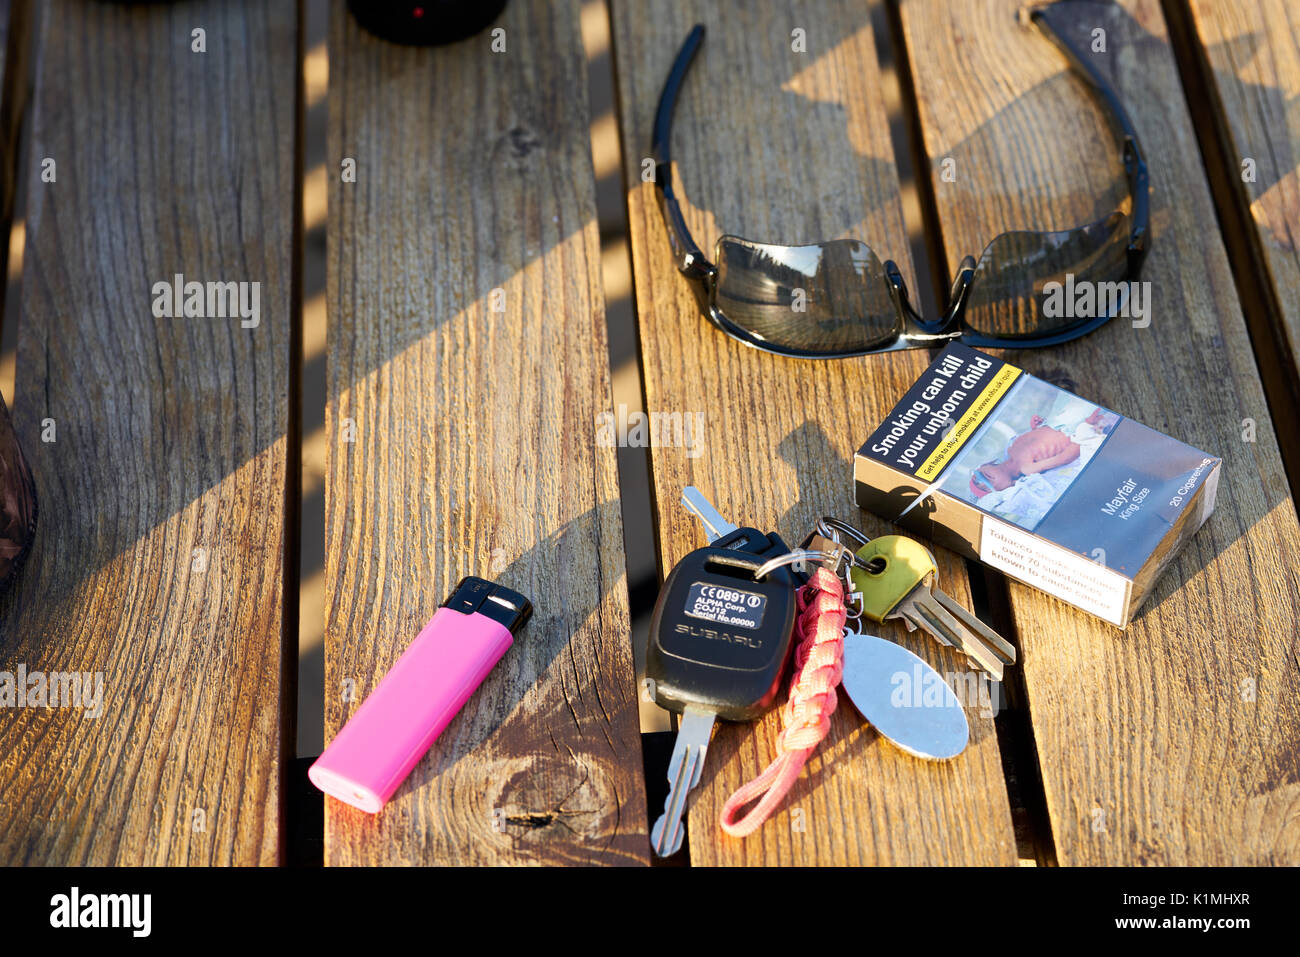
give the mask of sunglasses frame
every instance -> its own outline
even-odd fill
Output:
[[[960,262],[943,317],[926,321],[911,304],[901,271],[893,260],[883,261],[888,292],[896,314],[894,338],[866,348],[837,352],[817,351],[776,345],[761,338],[728,319],[716,303],[718,271],[695,242],[684,219],[672,182],[671,136],[673,116],[680,89],[705,37],[705,25],[697,23],[686,37],[662,89],[656,111],[651,145],[657,197],[678,271],[688,280],[702,311],[714,326],[737,340],[767,352],[798,358],[843,358],[917,348],[938,347],[956,339],[970,346],[992,348],[1033,348],[1053,346],[1087,335],[1114,318],[1109,313],[1090,317],[1048,333],[999,336],[989,336],[971,329],[963,317],[978,262],[968,254]],[[1102,102],[1112,127],[1122,141],[1122,158],[1131,200],[1131,227],[1127,251],[1126,282],[1137,278],[1148,249],[1149,221],[1149,181],[1147,165],[1135,129],[1117,93],[1077,47],[1052,27],[1045,15],[1047,7],[1041,6],[1024,11],[1064,53],[1071,67],[1086,80]],[[996,235],[989,245],[1008,233]]]

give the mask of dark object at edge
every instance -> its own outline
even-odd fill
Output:
[[[419,46],[444,45],[468,38],[486,28],[505,8],[507,0],[488,0],[482,3],[471,0],[428,0],[424,2],[376,2],[372,0],[348,0],[348,7],[360,25],[373,34],[394,43]]]
[[[37,496],[31,471],[23,455],[4,403],[0,398],[0,586],[7,584],[21,565],[30,551],[35,535],[37,515]]]

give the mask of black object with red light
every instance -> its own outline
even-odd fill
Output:
[[[422,2],[379,2],[373,0],[348,0],[348,7],[360,25],[373,34],[394,43],[424,46],[449,44],[469,37],[486,28],[505,8],[507,0],[428,0]]]

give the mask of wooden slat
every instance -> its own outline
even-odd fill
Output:
[[[1296,667],[1300,534],[1199,157],[1158,1],[1126,0],[1103,24],[1109,53],[1095,59],[1114,79],[1139,131],[1152,169],[1152,249],[1143,273],[1154,295],[1152,324],[1144,330],[1120,319],[1081,341],[1060,348],[1006,354],[1031,372],[1065,382],[1085,396],[1224,458],[1217,512],[1160,580],[1139,619],[1123,633],[1024,586],[1011,585],[1030,709],[1059,861],[1069,864],[1280,864],[1300,861],[1300,678]],[[1066,228],[1084,222],[1121,193],[1117,150],[1086,87],[1068,74],[1064,59],[1036,29],[1017,25],[1018,0],[950,4],[939,0],[904,0],[902,17],[948,260],[979,251],[996,232],[1012,228]],[[944,182],[939,173],[945,157],[955,160],[956,182]],[[1244,441],[1243,419],[1257,423],[1255,441]]]
[[[823,513],[856,521],[851,478],[852,453],[930,359],[925,351],[823,363],[778,358],[741,345],[709,326],[673,265],[652,184],[642,183],[640,172],[660,87],[692,23],[705,22],[709,33],[678,104],[673,146],[693,235],[708,250],[722,232],[790,244],[852,235],[911,272],[868,5],[827,1],[792,12],[740,2],[614,3],[614,34],[637,304],[648,410],[705,414],[704,454],[694,458],[683,448],[655,448],[651,454],[663,569],[705,541],[699,526],[678,504],[683,486],[697,484],[726,515],[800,540]],[[758,833],[742,841],[721,834],[717,821],[725,798],[772,760],[781,723],[778,711],[754,725],[719,725],[690,814],[690,851],[694,864],[861,863],[1015,863],[1016,851],[996,738],[990,717],[972,711],[972,744],[957,761],[934,764],[908,757],[879,738],[844,701],[824,742],[780,810]],[[900,640],[947,672],[966,668],[934,642],[890,625],[880,632]],[[970,603],[963,564],[942,555],[944,589]],[[807,53],[791,52],[792,29],[806,30]],[[862,515],[870,534],[881,533],[883,524]]]
[[[1217,97],[1219,129],[1227,133],[1229,177],[1247,207],[1280,320],[1291,376],[1300,364],[1300,6],[1289,0],[1242,0],[1230,4],[1192,0],[1189,8]],[[1277,412],[1280,430],[1284,419]]]
[[[576,3],[514,0],[496,25],[505,29],[506,52],[492,53],[490,33],[440,49],[399,49],[360,31],[340,1],[333,7],[330,43],[330,196],[328,306],[326,732],[331,737],[466,573],[493,578],[531,597],[536,614],[514,646],[376,819],[330,800],[326,828],[327,863],[644,863],[648,846],[614,449],[596,447],[596,415],[611,405],[585,70]],[[357,182],[345,184],[338,176],[343,158],[356,159]],[[355,682],[356,701],[340,700],[344,681]],[[355,423],[355,442],[343,441],[348,421]]]
[[[5,862],[118,864],[275,863],[280,857],[285,529],[295,203],[294,152],[297,23],[294,4],[281,2],[142,7],[54,0],[42,5],[27,194],[27,230],[14,417],[40,492],[35,552],[0,613],[0,669],[103,673],[102,713],[97,719],[75,708],[0,711],[0,853]],[[154,318],[152,285],[178,273],[199,281],[260,282],[261,324],[244,329],[238,319]],[[191,29],[205,28],[207,53],[191,52]],[[46,157],[56,162],[54,183],[40,179]]]

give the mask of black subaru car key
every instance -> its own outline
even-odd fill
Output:
[[[766,561],[791,551],[778,535],[728,523],[695,488],[687,488],[682,502],[701,519],[709,533],[710,545],[692,551],[674,566],[662,587],[651,620],[645,672],[658,705],[682,715],[668,773],[670,788],[664,812],[651,831],[652,844],[658,856],[670,856],[681,846],[686,795],[698,781],[715,720],[747,721],[761,716],[775,704],[790,655],[796,615],[796,592],[803,579],[787,565],[758,580],[754,574]]]
[[[726,538],[688,553],[670,572],[659,595],[651,620],[646,675],[652,682],[657,704],[678,713],[689,703],[709,707],[719,719],[747,722],[763,714],[775,703],[790,652],[796,609],[794,572],[786,566],[757,582],[753,573],[770,558],[790,552],[788,546],[775,534],[765,535],[753,529],[739,529],[731,535],[744,540],[730,545]]]

